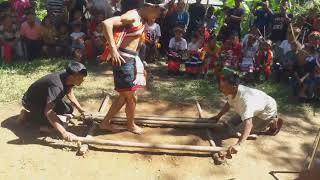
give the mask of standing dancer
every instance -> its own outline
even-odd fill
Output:
[[[141,134],[143,130],[138,126],[134,122],[135,111],[137,99],[135,92],[138,89],[146,85],[146,80],[144,74],[144,68],[142,63],[138,56],[138,49],[140,44],[143,39],[144,23],[159,16],[162,8],[165,8],[164,0],[136,0],[136,9],[131,10],[120,16],[110,18],[103,21],[105,34],[108,44],[104,52],[101,56],[101,60],[106,60],[111,59],[113,66],[113,70],[115,90],[119,92],[119,95],[113,103],[103,121],[100,125],[100,128],[113,132],[119,131],[120,130],[111,124],[111,120],[114,115],[118,113],[121,108],[126,104],[126,108],[125,110],[128,122],[128,131],[137,134]]]

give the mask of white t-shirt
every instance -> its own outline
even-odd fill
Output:
[[[288,41],[289,40],[283,40],[280,45],[279,47],[283,50],[283,54],[286,55],[287,53],[288,52],[292,50],[291,45]]]
[[[155,42],[156,38],[159,37],[157,38],[161,37],[161,31],[160,26],[156,23],[152,24],[151,26],[147,24],[145,24],[145,29],[144,29],[146,36],[146,40],[150,42]]]
[[[187,41],[183,38],[182,37],[180,41],[176,41],[176,39],[174,37],[170,39],[169,46],[170,49],[179,50],[187,50]]]
[[[277,104],[275,100],[271,97],[265,93],[259,90],[251,88],[241,85],[239,85],[237,94],[233,99],[232,96],[227,96],[227,100],[229,104],[240,116],[242,121],[243,121],[250,118],[257,117],[263,120],[267,120],[277,115]]]
[[[81,32],[73,32],[69,35],[73,38],[71,39],[77,39],[82,37],[85,36],[85,33]]]
[[[198,51],[200,47],[200,41],[199,41],[195,43],[191,42],[188,44],[188,50],[191,51]]]

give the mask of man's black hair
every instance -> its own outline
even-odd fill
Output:
[[[235,87],[237,87],[240,83],[240,78],[237,74],[233,73],[229,73],[231,74],[224,75],[223,80],[224,81]]]
[[[124,13],[130,10],[134,9],[138,9],[142,7],[143,7],[144,1],[145,0],[121,0],[120,5],[121,3],[121,12]]]
[[[67,67],[66,66],[66,70],[67,74],[71,75],[79,73],[80,74],[84,76],[87,76],[87,70],[85,66],[81,63],[74,61],[70,63],[69,63]]]

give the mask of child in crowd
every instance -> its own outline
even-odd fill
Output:
[[[144,32],[145,34],[145,42],[143,46],[142,60],[149,63],[150,62],[154,62],[157,60],[158,56],[158,48],[160,48],[159,40],[161,36],[161,30],[159,24],[155,23],[156,18],[155,20],[155,18],[146,23]]]
[[[57,54],[62,54],[60,55],[66,56],[68,55],[70,51],[69,47],[70,41],[70,36],[68,30],[69,29],[67,24],[63,23],[58,27],[58,29],[56,43],[56,48]]]
[[[190,43],[188,45],[188,53],[189,57],[188,61],[185,62],[186,69],[186,73],[190,75],[197,75],[201,73],[202,69],[202,65],[203,63],[200,56],[201,55],[202,47],[202,43],[200,37],[201,36],[197,33],[195,33],[192,38]]]
[[[307,99],[311,97],[312,91],[311,87],[312,83],[311,78],[312,80],[312,74],[314,71],[315,66],[315,62],[313,58],[312,57],[310,61],[310,55],[307,51],[303,50],[301,50],[298,54],[297,61],[293,66],[293,73],[294,75],[292,80],[293,89],[295,93],[294,94],[298,96],[301,99]]]
[[[241,44],[239,41],[239,36],[237,32],[233,33],[232,34],[224,43],[222,47],[222,50],[225,55],[224,66],[235,69],[238,69],[241,56]]]
[[[53,25],[48,17],[48,16],[44,18],[43,23],[43,44],[42,49],[45,55],[48,56],[52,56],[57,54],[55,52],[56,48],[56,40],[58,39],[58,35],[54,25]]]
[[[104,13],[98,11],[96,14],[94,14],[89,22],[89,28],[88,26],[89,32],[88,31],[89,35],[92,35],[94,31],[96,31],[97,26],[105,19]]]
[[[297,40],[297,36],[299,35],[301,30],[298,28],[294,27],[293,29],[289,28],[288,32],[287,33],[287,39],[282,41],[279,47],[282,49],[282,54],[285,56],[287,53],[288,52],[292,50],[291,44],[295,41]]]
[[[216,27],[217,19],[214,13],[215,10],[213,6],[210,6],[207,11],[206,16],[204,20],[205,23],[210,34],[212,34],[214,30]]]
[[[15,55],[19,57],[22,57],[22,52],[20,40],[20,34],[15,25],[12,21],[11,17],[9,15],[5,15],[3,18],[2,24],[0,27],[0,38],[1,52],[2,58],[6,64],[9,63],[11,63]]]
[[[267,40],[263,42],[261,42],[259,50],[256,58],[255,67],[258,78],[259,81],[263,81],[264,79],[268,80],[270,78],[271,72],[271,65],[273,57],[273,53],[271,49],[272,45],[272,44],[271,40]]]
[[[209,69],[213,69],[213,71],[216,77],[218,77],[220,72],[222,69],[222,62],[218,62],[218,60],[220,53],[221,49],[220,48],[217,44],[216,37],[212,36],[208,41],[208,42],[203,49],[202,56],[201,58],[204,59],[203,70],[204,76],[206,77],[209,70]]]
[[[282,65],[282,69],[281,74],[278,74],[279,77],[278,78],[280,81],[280,76],[287,78],[293,76],[293,71],[292,73],[293,67],[293,65],[297,62],[298,54],[302,49],[302,45],[297,41],[295,41],[291,43],[291,50],[288,52],[286,54],[282,61],[280,61],[281,65]]]
[[[315,65],[313,74],[312,81],[311,85],[313,93],[317,99],[318,100],[320,100],[320,57],[317,57],[315,61]]]
[[[72,43],[71,47],[71,51],[76,61],[82,62],[83,61],[83,57],[85,52],[85,46],[84,42],[85,38],[85,33],[83,32],[81,32],[81,24],[79,23],[77,23],[73,25],[73,31],[70,35]]]
[[[252,74],[254,71],[254,67],[255,59],[257,52],[259,48],[258,42],[255,35],[249,34],[248,39],[243,45],[242,48],[242,56],[243,54],[242,60],[240,64],[240,69],[242,72],[249,73],[247,77],[251,80],[252,80]]]
[[[177,26],[174,30],[175,34],[175,37],[171,38],[169,43],[169,47],[168,62],[168,67],[169,73],[173,72],[174,74],[179,73],[180,66],[182,62],[182,57],[185,53],[187,50],[187,40],[182,37],[184,32],[185,32],[183,27],[181,27]]]
[[[105,47],[106,40],[104,36],[103,29],[103,24],[101,23],[97,25],[96,29],[93,33],[93,44],[96,50],[97,54],[101,54],[103,51]]]

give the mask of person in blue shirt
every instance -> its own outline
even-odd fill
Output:
[[[173,21],[176,27],[177,26],[184,27],[186,29],[188,27],[189,21],[190,17],[189,19],[189,14],[185,9],[185,2],[183,1],[179,1],[177,4],[177,10],[173,15]]]
[[[256,16],[255,25],[260,31],[263,35],[266,34],[268,34],[270,27],[271,19],[272,21],[273,12],[270,8],[269,5],[269,1],[264,1],[262,2],[257,4],[257,6],[261,6],[263,7],[254,11],[254,15]]]

